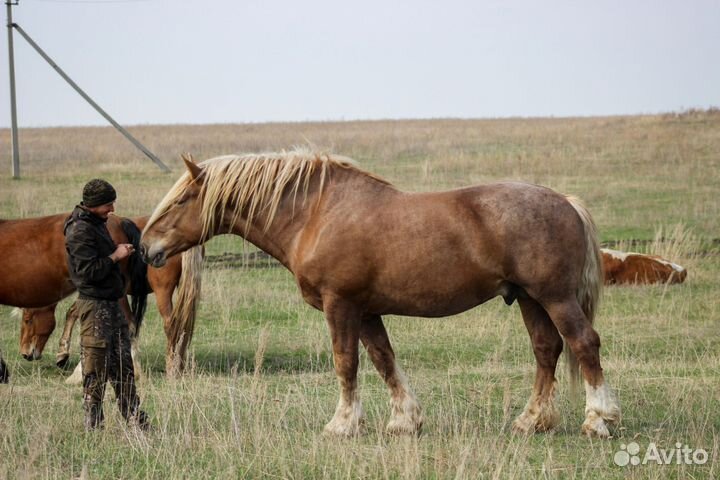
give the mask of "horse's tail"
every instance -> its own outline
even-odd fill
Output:
[[[138,336],[147,305],[147,296],[152,291],[147,280],[147,265],[142,259],[140,252],[140,242],[141,232],[133,221],[124,217],[121,221],[121,228],[127,237],[129,242],[135,247],[135,251],[128,257],[127,268],[130,281],[131,291],[131,309],[135,323],[135,335]]]
[[[182,269],[175,300],[173,304],[171,327],[169,338],[172,343],[171,348],[175,351],[179,348],[180,354],[184,356],[185,348],[191,341],[194,329],[194,325],[201,292],[203,262],[204,264],[204,246],[196,246],[182,253]]]
[[[577,290],[577,299],[586,317],[591,324],[594,322],[595,315],[599,302],[602,290],[603,281],[602,262],[596,226],[589,212],[577,197],[567,196],[568,201],[576,211],[582,222],[584,230],[586,247],[585,260],[580,283]],[[572,388],[576,388],[580,381],[580,374],[578,360],[566,343],[565,348],[566,358],[569,370]]]

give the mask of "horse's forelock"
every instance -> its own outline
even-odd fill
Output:
[[[156,207],[145,226],[143,233],[146,231],[169,211],[174,201],[184,194],[185,190],[190,185],[191,181],[189,172],[185,172],[176,182],[166,194]]]

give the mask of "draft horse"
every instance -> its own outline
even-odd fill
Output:
[[[0,263],[0,303],[23,308],[21,332],[21,354],[28,360],[38,359],[55,325],[55,309],[58,302],[76,290],[68,275],[64,243],[63,224],[69,213],[19,220],[0,220],[0,249],[4,254],[4,262]],[[156,295],[158,308],[163,319],[168,342],[166,359],[168,375],[181,372],[187,346],[191,339],[200,287],[203,252],[202,248],[190,250],[169,260],[169,269],[159,270],[152,267],[146,268],[140,257],[121,262],[121,269],[129,282],[129,292],[136,297],[141,292],[146,296],[151,289]],[[149,217],[126,219],[111,215],[107,224],[114,242],[139,242],[139,234]],[[120,303],[130,323],[132,334],[140,325],[145,306],[136,303],[134,316],[126,301]],[[64,364],[69,354],[69,331],[66,324],[67,342],[61,345],[61,351],[58,355],[58,364]],[[0,383],[7,381],[8,373],[4,362],[0,357]],[[177,299],[173,307],[173,290],[177,290]],[[137,232],[136,239],[132,234],[133,230]]]
[[[600,338],[591,325],[603,282],[596,229],[588,211],[576,200],[540,186],[507,182],[429,193],[406,193],[381,178],[361,170],[349,158],[297,150],[283,153],[217,157],[195,165],[189,156],[183,156],[187,170],[155,209],[142,234],[142,252],[147,263],[161,267],[170,256],[224,233],[238,234],[279,260],[291,271],[306,302],[324,313],[329,327],[340,394],[335,414],[324,430],[342,436],[358,434],[363,414],[357,388],[358,348],[361,341],[391,394],[391,417],[386,429],[393,433],[418,433],[423,421],[420,408],[397,362],[381,317],[388,314],[439,318],[464,311],[500,295],[509,304],[518,301],[538,365],[533,390],[525,409],[513,423],[514,431],[527,433],[552,429],[560,420],[554,404],[556,364],[566,341],[571,369],[577,378],[581,367],[586,393],[584,434],[609,437],[608,425],[618,421],[621,413],[616,397],[605,381],[599,358]]]

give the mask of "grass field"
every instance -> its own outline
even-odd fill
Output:
[[[525,437],[510,434],[511,421],[521,412],[530,393],[535,368],[530,343],[516,304],[508,308],[500,298],[450,319],[387,318],[386,323],[398,357],[424,409],[424,433],[417,438],[389,437],[382,432],[389,415],[387,391],[363,351],[359,376],[367,433],[359,438],[339,440],[322,436],[322,427],[332,417],[338,394],[328,333],[322,315],[304,304],[288,271],[270,264],[208,262],[203,279],[203,297],[191,351],[191,370],[179,381],[164,379],[164,337],[159,316],[151,304],[141,336],[141,396],[156,428],[147,436],[125,428],[108,392],[106,400],[107,427],[103,432],[85,434],[82,428],[81,387],[64,385],[66,373],[53,366],[58,334],[52,337],[40,362],[27,363],[18,354],[19,322],[10,317],[10,307],[0,307],[0,347],[12,373],[11,384],[0,386],[0,478],[586,478],[720,478],[720,293],[720,112],[716,110],[654,116],[563,119],[451,120],[191,126],[139,126],[130,130],[174,170],[164,175],[111,128],[26,129],[20,132],[23,179],[11,180],[9,155],[0,183],[0,218],[20,218],[68,211],[77,203],[84,182],[98,175],[114,183],[119,193],[118,214],[148,215],[182,170],[177,155],[187,150],[200,159],[220,154],[283,149],[307,143],[355,158],[365,168],[408,190],[426,191],[506,179],[536,182],[582,198],[594,216],[605,244],[660,253],[690,269],[685,285],[606,288],[596,326],[603,340],[601,355],[608,382],[618,391],[624,418],[609,441],[592,440],[579,435],[585,399],[571,399],[564,370],[559,373],[558,404],[564,419],[556,432]],[[708,453],[702,466],[681,463],[616,466],[614,456],[633,442],[640,446],[640,459],[653,443],[658,449],[675,450],[677,444]],[[208,246],[209,257],[254,251],[235,237],[216,237]],[[0,151],[10,152],[8,130],[0,134]],[[77,335],[71,363],[77,363]]]

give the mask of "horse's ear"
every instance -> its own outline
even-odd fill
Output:
[[[195,163],[191,154],[189,153],[182,153],[181,157],[191,175],[192,179],[197,180],[199,179],[203,172],[202,168]]]

